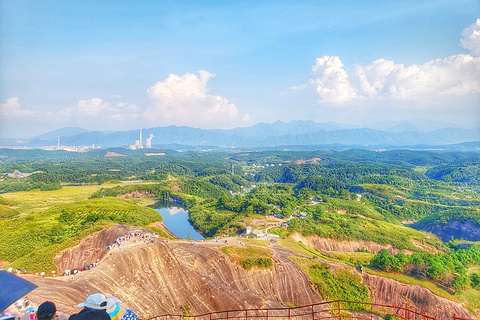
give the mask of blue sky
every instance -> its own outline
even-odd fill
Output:
[[[230,128],[264,122],[299,120],[332,121],[364,126],[383,121],[398,121],[419,118],[467,126],[480,122],[480,0],[438,1],[100,1],[0,1],[0,137],[27,137],[67,126],[77,126],[92,130],[125,130],[170,125],[185,125],[204,128]]]

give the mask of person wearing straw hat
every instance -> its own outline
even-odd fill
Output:
[[[86,301],[76,305],[79,307],[83,307],[83,310],[77,314],[71,315],[68,320],[110,320],[110,317],[106,311],[107,305],[107,300],[103,294],[99,293],[95,293],[87,297]]]

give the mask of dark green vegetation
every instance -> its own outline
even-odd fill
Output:
[[[404,151],[375,152],[364,150],[334,151],[280,151],[246,152],[234,154],[215,152],[181,152],[157,150],[165,155],[147,156],[141,152],[120,149],[108,150],[126,157],[105,157],[107,150],[96,150],[88,153],[76,154],[63,152],[17,151],[0,149],[0,172],[34,173],[27,177],[19,179],[5,176],[0,183],[0,192],[58,189],[65,185],[100,184],[98,191],[92,192],[90,201],[59,205],[43,211],[26,215],[4,195],[0,200],[0,222],[3,232],[0,239],[0,259],[18,268],[35,261],[50,261],[54,254],[87,234],[113,223],[135,224],[145,226],[154,219],[146,209],[127,201],[119,200],[113,197],[137,192],[164,201],[181,201],[189,212],[192,224],[208,238],[224,234],[241,234],[251,218],[272,215],[289,219],[288,223],[270,230],[285,238],[296,232],[306,236],[314,235],[335,240],[364,240],[392,246],[396,249],[415,252],[409,259],[419,254],[424,264],[405,261],[402,267],[392,258],[393,267],[381,268],[399,272],[403,268],[412,270],[449,288],[467,288],[469,280],[472,287],[478,279],[471,275],[462,284],[461,280],[468,272],[469,265],[461,261],[449,266],[440,277],[434,276],[435,258],[426,258],[427,252],[437,250],[442,257],[456,257],[458,251],[445,245],[437,238],[405,226],[405,222],[417,222],[416,229],[423,229],[433,224],[470,221],[479,226],[480,195],[474,191],[479,189],[479,154],[474,152],[426,152]],[[253,266],[269,267],[269,256],[247,257],[238,262],[246,268]],[[320,267],[311,272],[322,274],[326,280],[329,272]],[[24,236],[28,245],[18,244]],[[98,203],[102,210],[87,205]],[[117,182],[117,186],[103,184],[107,182]],[[113,204],[127,208],[117,210]],[[70,206],[82,209],[70,210]]]
[[[372,258],[370,264],[384,271],[394,271],[414,276],[420,278],[426,278],[435,281],[448,288],[452,288],[458,293],[473,286],[474,288],[478,288],[478,274],[473,273],[470,278],[467,274],[467,270],[470,265],[480,265],[480,247],[473,246],[466,249],[459,249],[446,254],[442,253],[433,254],[426,252],[416,252],[409,256],[400,252],[393,257],[387,250],[383,249]]]

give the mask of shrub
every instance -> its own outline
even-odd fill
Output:
[[[249,258],[241,260],[240,263],[244,269],[248,270],[254,267],[264,268],[268,268],[273,266],[273,262],[271,258],[267,258],[263,257],[261,258]]]

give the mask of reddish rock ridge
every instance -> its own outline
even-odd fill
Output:
[[[262,270],[258,269],[246,270],[234,263],[216,247],[214,243],[196,244],[185,242],[175,242],[165,243],[162,239],[150,244],[142,243],[111,251],[96,268],[63,280],[45,279],[34,277],[33,281],[40,286],[35,292],[44,297],[54,299],[73,306],[84,300],[90,293],[101,292],[108,296],[113,295],[119,298],[140,316],[146,318],[164,314],[181,314],[180,307],[187,304],[193,314],[197,314],[224,310],[275,307],[284,307],[286,303],[297,305],[307,305],[323,301],[311,286],[308,276],[281,252],[275,253],[273,257],[275,265],[273,269]]]
[[[435,295],[426,288],[416,285],[409,285],[401,283],[395,280],[367,274],[363,274],[364,282],[370,287],[373,294],[373,303],[394,305],[416,310],[426,310],[428,314],[436,316],[440,319],[452,319],[453,315],[462,318],[473,318],[473,316],[464,308],[461,305],[449,300]]]
[[[329,251],[350,252],[354,252],[358,251],[363,248],[369,249],[368,250],[373,253],[376,253],[385,248],[391,253],[394,254],[398,253],[398,250],[391,245],[383,245],[373,242],[360,240],[348,241],[339,241],[326,238],[322,238],[318,236],[311,236],[305,237],[299,234],[295,234],[290,237],[291,240],[296,241],[300,241],[304,243],[317,248],[321,251]]]
[[[151,231],[146,228],[122,225],[116,225],[112,227],[92,234],[83,239],[81,243],[74,247],[63,250],[54,258],[54,263],[57,267],[59,274],[63,274],[65,270],[69,270],[77,268],[81,268],[103,258],[108,251],[108,246],[114,243],[114,240],[131,232],[147,233]]]
[[[133,310],[142,318],[148,318],[164,314],[181,314],[181,306],[188,305],[192,314],[200,314],[217,311],[273,307],[282,307],[286,304],[299,306],[317,303],[323,301],[321,297],[312,286],[306,273],[292,262],[288,257],[301,255],[274,244],[269,247],[273,252],[274,267],[270,269],[257,269],[245,270],[223,253],[220,249],[222,244],[211,241],[199,242],[194,244],[183,241],[165,241],[157,238],[153,243],[139,242],[109,251],[105,248],[117,238],[129,232],[142,231],[147,229],[125,226],[116,226],[91,235],[74,248],[63,251],[56,259],[63,269],[70,269],[84,259],[101,259],[100,265],[90,270],[71,277],[60,277],[56,279],[29,276],[29,280],[40,286],[33,292],[42,297],[74,306],[93,293],[101,292],[108,296],[113,295],[122,300],[127,307]],[[371,289],[373,302],[399,306],[406,305],[444,320],[449,319],[455,314],[462,317],[472,318],[468,311],[458,304],[434,295],[428,290],[422,287],[403,284],[393,280],[364,274],[364,281]],[[373,249],[360,242],[354,245],[350,244],[351,251],[357,246]],[[230,245],[235,245],[244,240],[229,239]],[[311,241],[312,237],[300,239],[305,243]],[[342,264],[337,264],[334,269],[341,268]]]

